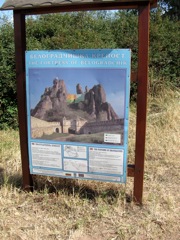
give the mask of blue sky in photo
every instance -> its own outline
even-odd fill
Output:
[[[43,68],[45,69],[39,68],[33,68],[29,70],[29,78],[28,76],[29,84],[30,108],[34,108],[39,101],[42,94],[43,94],[46,87],[53,87],[53,81],[56,77],[65,81],[66,88],[69,94],[76,94],[76,86],[79,82],[84,92],[86,85],[90,90],[94,85],[101,84],[106,92],[106,101],[110,103],[120,118],[124,116],[125,101],[126,77],[126,69],[116,69],[84,68]]]
[[[6,0],[0,0],[0,7],[3,5]]]

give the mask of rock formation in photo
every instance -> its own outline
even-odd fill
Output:
[[[48,121],[61,121],[65,117],[68,119],[75,119],[78,117],[86,119],[88,121],[103,121],[114,120],[118,119],[118,116],[111,105],[111,104],[106,101],[106,94],[104,89],[101,84],[95,85],[89,89],[86,85],[84,92],[83,92],[82,88],[78,82],[75,90],[77,94],[68,93],[64,80],[56,78],[53,81],[53,87],[46,87],[42,95],[40,100],[33,110],[31,110],[31,116]]]

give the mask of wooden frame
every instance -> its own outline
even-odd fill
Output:
[[[149,32],[150,1],[137,1],[135,4],[123,2],[101,3],[89,4],[70,6],[66,6],[47,8],[37,8],[14,10],[14,22],[15,44],[16,69],[17,87],[18,110],[21,152],[22,167],[23,181],[23,188],[28,191],[33,189],[33,183],[32,176],[29,169],[28,145],[27,143],[28,139],[27,126],[26,103],[25,76],[25,62],[26,40],[26,33],[25,16],[27,15],[63,12],[93,10],[114,9],[125,9],[138,8],[139,12],[138,20],[139,18],[139,28],[138,32],[139,38],[138,67],[137,76],[138,82],[137,105],[136,139],[135,152],[135,165],[128,165],[128,176],[134,177],[134,185],[133,198],[137,203],[142,204],[143,188],[144,165],[145,151],[146,122],[147,100],[148,69],[148,54]],[[136,78],[136,74],[131,77]]]

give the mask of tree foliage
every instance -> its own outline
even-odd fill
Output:
[[[180,1],[178,0],[160,0],[160,3],[159,3],[161,7],[165,12],[165,15],[170,17],[171,19],[175,19],[180,20]]]
[[[150,40],[150,68],[159,76],[166,79],[166,81],[176,86],[179,86],[179,80],[178,78],[180,74],[179,67],[179,59],[180,61],[179,52],[179,43],[180,39],[179,24],[178,22],[171,21],[168,16],[166,17],[162,17],[160,10],[156,13],[152,13],[151,17]]]
[[[78,12],[80,13],[64,14],[60,14],[42,15],[35,19],[32,18],[28,19],[27,23],[28,49],[65,49],[73,49],[96,48],[114,48],[115,44],[112,32],[110,26],[107,19],[105,20],[100,16],[94,13],[84,12]]]
[[[14,44],[13,40],[14,38],[13,33],[13,29],[12,24],[8,22],[7,18],[3,17],[4,23],[0,28],[0,128],[7,128],[11,126],[16,127],[17,127],[17,107],[16,92],[15,71],[14,49]]]
[[[112,22],[112,29],[114,40],[116,43],[116,47],[119,48],[130,48],[132,52],[132,68],[135,69],[137,68],[137,63],[138,43],[138,21],[137,14],[136,12],[122,11],[118,11],[115,16],[115,17]]]
[[[67,49],[116,48],[131,48],[132,52],[132,69],[136,70],[137,66],[138,52],[138,20],[136,11],[119,11],[115,12],[105,11],[100,11],[96,12],[81,12],[43,15],[34,17],[27,17],[27,50],[34,50]],[[158,79],[179,88],[179,43],[180,39],[179,26],[179,18],[176,14],[176,1],[170,0],[164,0],[163,2],[171,5],[166,5],[166,12],[162,7],[151,13],[150,42],[150,70]],[[7,18],[2,18],[0,22],[4,22],[0,26],[0,128],[13,127],[17,127],[17,110],[15,74],[14,45],[13,27],[12,23],[7,20]],[[173,8],[174,14],[171,13]]]

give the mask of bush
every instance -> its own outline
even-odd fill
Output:
[[[131,48],[132,52],[132,70],[137,70],[138,50],[138,20],[136,11],[118,11],[116,12],[101,11],[97,12],[81,12],[43,15],[35,17],[27,17],[27,50],[67,49],[106,48]],[[150,90],[153,95],[158,93],[158,86],[168,86],[180,88],[179,69],[179,42],[180,36],[178,20],[173,20],[169,16],[163,15],[161,8],[151,13],[150,40],[150,56],[149,60],[150,74]],[[16,92],[15,71],[14,48],[14,40],[12,23],[8,21],[6,17],[3,17],[0,22],[0,111],[0,129],[7,128],[17,128],[17,105]],[[131,84],[131,99],[133,102],[136,98],[136,84]]]
[[[0,129],[9,128],[17,128],[17,109],[16,88],[15,73],[14,44],[13,39],[14,41],[13,29],[12,24],[8,22],[6,18],[4,19],[4,23],[0,28]]]

